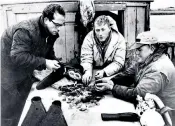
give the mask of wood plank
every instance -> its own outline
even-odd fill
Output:
[[[149,31],[150,29],[150,6],[149,3],[146,7],[145,16],[145,31]]]
[[[57,2],[77,2],[80,0],[29,0],[31,1],[27,0],[21,0],[23,1],[19,0],[15,0],[11,1],[3,1],[0,3],[5,4],[15,4],[19,3],[17,4],[30,3],[37,3],[50,2],[48,3]],[[96,0],[93,2],[127,2],[125,1],[132,2],[152,2],[155,0]]]
[[[98,11],[106,11],[110,10],[111,11],[124,10],[126,9],[126,4],[116,4],[112,3],[114,4],[95,4],[95,10]]]
[[[175,14],[175,10],[154,10],[150,11],[151,15],[174,15]]]
[[[95,7],[97,11],[106,10],[116,11],[117,10],[125,10],[126,6],[129,7],[143,6],[147,6],[148,3],[144,2],[125,2],[127,1],[121,2],[112,2],[112,3],[109,1],[105,1],[107,2],[93,2],[95,3]],[[40,2],[42,3],[27,3],[19,4],[5,5],[3,6],[11,7],[12,7],[12,8],[15,14],[16,13],[25,13],[32,12],[30,13],[37,12],[42,12],[45,7],[51,3],[49,2],[50,3],[45,2],[47,3]],[[74,12],[78,10],[78,2],[74,1],[75,2],[66,2],[62,1],[64,2],[59,2],[59,3],[66,11],[71,12],[73,11]],[[52,4],[58,4],[58,2],[52,2]]]
[[[36,18],[34,17],[38,17],[42,14],[40,13],[28,13],[27,15],[27,19]]]
[[[150,3],[146,2],[142,1],[143,2],[126,2],[127,4],[126,3],[127,7],[144,7],[148,5]]]
[[[126,14],[127,12],[127,21],[128,19],[126,26],[127,24],[127,37],[126,35],[127,40],[128,44],[127,42],[127,47],[130,47],[135,42],[136,34],[136,7],[130,7],[128,8]]]
[[[136,28],[136,38],[138,34],[144,31],[145,31],[145,8],[143,7],[137,7],[137,13],[136,11],[137,15]]]
[[[129,24],[128,19],[128,8],[126,8],[126,10],[124,12],[124,25],[125,23],[124,28],[124,37],[126,41],[127,46],[128,45],[128,40],[129,42],[128,37],[128,26],[129,28],[128,22]],[[129,56],[130,52],[128,50],[126,53],[125,65],[125,69],[126,69],[130,66],[128,65],[129,63]],[[127,47],[127,48],[128,48],[129,47]]]
[[[18,14],[14,15],[16,16],[16,21],[19,22],[24,21],[22,20],[27,20],[27,14]]]
[[[12,6],[12,8],[15,14],[16,13],[34,13],[39,12],[41,13],[47,5],[51,4],[51,3],[37,3],[33,4],[17,4]],[[65,2],[67,3],[62,2],[58,3],[59,2],[55,2],[53,3],[52,4],[59,4],[64,8],[66,12],[73,12],[78,10],[78,3],[76,2]]]
[[[41,12],[27,12],[25,13],[16,13],[16,15],[20,15],[18,14],[22,15],[20,14],[26,14],[27,15],[27,19],[33,18],[41,15]],[[75,12],[74,14],[72,13],[66,13],[66,18],[65,16],[66,22],[66,23],[71,22],[73,23],[75,20]]]
[[[75,44],[74,42],[75,42],[74,38],[75,40],[74,32],[75,32],[74,28],[75,24],[74,25],[75,19],[75,13],[67,13],[66,16],[66,27],[65,25],[66,31],[66,62],[68,62],[75,57],[74,53],[75,54],[74,50],[75,52],[74,48]]]
[[[128,42],[128,26],[129,28],[128,21],[128,8],[126,8],[126,10],[124,12],[124,37],[127,42]]]
[[[124,21],[125,23],[124,28],[124,32],[125,38],[127,42],[127,49],[128,49],[132,46],[135,41],[136,25],[136,7],[129,7],[125,10],[124,15]],[[126,69],[132,65],[134,62],[135,64],[136,58],[135,60],[136,55],[135,57],[135,52],[132,50],[133,51],[127,50],[126,54],[125,69]]]
[[[66,41],[66,35],[65,37],[66,33],[65,35],[66,30],[65,32],[65,27],[61,27],[60,29],[59,36],[60,36],[56,41],[54,47],[56,57],[61,58],[62,58],[62,61],[60,61],[65,63],[66,61],[66,43],[65,45]]]
[[[174,15],[175,13],[175,8],[171,7],[173,8],[166,8],[156,9],[152,9],[150,12],[151,15]]]
[[[41,5],[37,4],[17,4],[13,6],[12,5],[12,9],[14,13],[33,13],[40,12],[41,13],[45,6],[44,7],[41,3]]]
[[[16,15],[11,11],[13,10],[7,10],[6,14],[7,12],[7,18],[6,16],[7,20],[7,26],[11,26],[17,23],[17,20]]]
[[[155,0],[95,0],[95,2],[153,2]]]
[[[75,21],[75,13],[68,13],[67,11],[65,19],[66,21],[66,23],[74,23]]]
[[[72,59],[74,58],[74,24],[72,23],[70,23],[65,26],[66,30],[66,61],[68,62]]]
[[[1,20],[0,27],[0,37],[4,31],[7,27],[7,15],[6,10],[3,10],[5,9],[0,6],[0,22]]]
[[[109,4],[118,5],[122,4],[127,6],[125,7],[131,7],[144,6],[148,6],[146,5],[150,3],[146,2],[143,1],[141,2],[137,2],[123,1],[122,2],[116,1],[112,1],[114,2],[108,1],[102,1],[98,2],[93,2],[96,4],[94,5],[102,4],[106,4],[104,5]]]

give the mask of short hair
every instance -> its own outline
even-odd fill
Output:
[[[53,20],[54,17],[53,16],[55,12],[57,12],[62,15],[65,16],[65,10],[58,4],[51,4],[49,5],[44,9],[42,13],[44,19],[46,16],[49,20]]]
[[[99,26],[107,24],[109,26],[110,26],[110,22],[107,16],[103,15],[100,16],[95,19],[94,25],[95,27],[95,24],[99,25]]]

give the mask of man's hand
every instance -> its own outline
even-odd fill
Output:
[[[96,71],[95,75],[95,79],[102,79],[100,78],[104,77],[104,72],[105,74],[104,70],[100,70]]]
[[[55,60],[50,60],[46,59],[46,67],[47,69],[55,71],[56,70],[59,68],[60,68],[59,62]]]
[[[87,70],[82,77],[82,82],[87,85],[89,84],[92,79],[92,74],[91,70]]]
[[[96,90],[100,92],[107,91],[105,90],[110,90],[111,91],[113,89],[114,85],[113,81],[104,79],[100,79],[102,80],[97,80],[95,86]]]

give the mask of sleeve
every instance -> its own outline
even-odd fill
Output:
[[[135,77],[136,68],[137,64],[133,64],[133,65],[124,71],[119,73],[111,79],[115,85],[112,90],[112,93],[114,97],[124,100],[128,102],[136,103],[134,102],[136,102],[136,98],[138,93],[136,89],[136,88],[130,86],[134,83]]]
[[[162,89],[163,89],[167,82],[168,81],[165,74],[155,71],[153,72],[152,72],[145,74],[145,75],[138,84],[136,88],[137,91],[140,96],[145,97],[146,93],[148,93],[155,94],[155,95]]]
[[[84,71],[91,70],[92,70],[93,65],[92,67],[93,61],[93,46],[92,41],[89,37],[89,33],[85,38],[82,45],[81,50],[81,66],[83,67]]]
[[[134,64],[128,68],[124,71],[121,72],[117,74],[112,78],[110,79],[112,80],[114,84],[125,85],[125,86],[129,86],[133,84],[135,79],[136,65],[138,64]]]
[[[40,57],[36,57],[36,56],[32,54],[31,49],[32,41],[30,35],[28,31],[23,29],[18,29],[20,30],[17,30],[13,36],[13,40],[10,54],[11,56],[12,62],[13,62],[18,66],[26,68],[29,67],[33,69],[38,68],[36,67],[44,66],[45,68],[46,63],[44,62],[46,62],[44,58]]]
[[[138,94],[136,89],[134,88],[132,88],[124,86],[119,85],[115,85],[112,90],[112,93],[114,97],[124,100],[128,102],[130,102],[135,103],[136,101],[137,94]]]
[[[110,76],[116,73],[123,68],[125,60],[126,50],[126,44],[125,40],[122,35],[119,34],[119,38],[118,43],[119,41],[118,47],[117,45],[114,57],[113,62],[108,65],[108,66],[104,68],[104,70],[107,76]]]

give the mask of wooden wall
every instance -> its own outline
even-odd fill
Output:
[[[122,10],[124,14],[124,22],[123,20],[124,26],[124,36],[127,42],[127,47],[130,47],[135,41],[137,34],[148,29],[149,29],[149,2],[108,2],[110,3],[102,2],[96,1],[98,2],[95,2],[96,11],[105,11],[103,10],[117,11],[115,12]],[[56,56],[60,58],[62,57],[62,62],[67,62],[73,58],[79,51],[78,43],[77,38],[78,34],[75,30],[75,16],[76,12],[78,9],[78,1],[70,1],[72,2],[66,1],[68,2],[62,1],[64,2],[51,2],[54,3],[58,3],[65,8],[66,12],[66,25],[60,31],[60,38],[58,38],[55,47]],[[50,2],[42,2],[40,3],[30,3],[2,5],[3,21],[2,19],[3,23],[4,28],[5,28],[23,20],[30,19],[28,18],[36,17],[40,15],[42,11]]]

